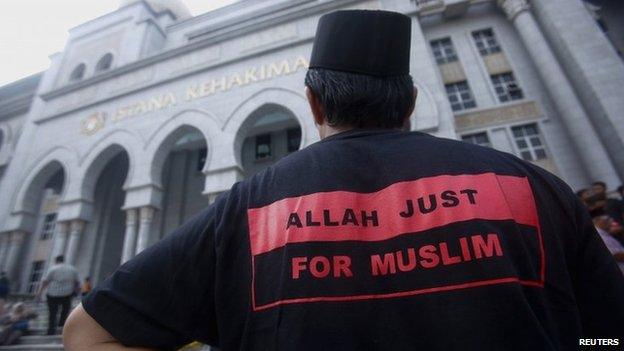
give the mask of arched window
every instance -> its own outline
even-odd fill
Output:
[[[113,59],[113,55],[110,53],[108,53],[101,57],[96,66],[96,72],[102,72],[110,69],[112,65]]]
[[[82,63],[75,67],[70,76],[70,80],[73,81],[77,81],[81,80],[84,76],[86,68],[86,64]]]

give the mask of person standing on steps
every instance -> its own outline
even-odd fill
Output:
[[[49,316],[47,334],[52,335],[56,334],[56,326],[63,326],[71,309],[71,304],[72,298],[80,292],[80,281],[77,269],[73,266],[64,262],[64,256],[60,255],[55,258],[55,263],[48,271],[43,280],[37,295],[37,300],[40,300],[43,292],[47,289],[46,293]],[[57,317],[60,307],[60,318]]]

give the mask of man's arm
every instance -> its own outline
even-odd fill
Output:
[[[175,349],[195,340],[210,344],[218,342],[214,291],[216,250],[215,245],[215,222],[218,200],[178,229],[121,266],[113,275],[102,282],[89,294],[82,299],[82,303],[71,315],[64,330],[64,342],[67,350],[130,350]]]
[[[41,296],[44,290],[48,287],[49,283],[49,281],[44,279],[41,283],[41,284],[36,294],[36,298],[39,299]]]
[[[80,351],[84,350],[99,351],[150,351],[155,349],[141,348],[134,348],[126,347],[121,344],[84,310],[81,304],[72,311],[68,318],[63,329],[63,342],[67,351]]]

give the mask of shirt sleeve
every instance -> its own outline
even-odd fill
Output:
[[[624,278],[614,259],[597,232],[587,211],[580,202],[576,200],[576,220],[577,234],[579,239],[577,253],[576,269],[572,272],[575,291],[583,328],[585,336],[597,338],[624,338],[624,329],[622,325],[624,318]]]
[[[167,350],[174,349],[195,340],[214,345],[218,344],[216,328],[214,283],[215,279],[215,257],[214,232],[219,200],[179,228],[123,265],[118,270],[83,299],[82,303],[85,310],[104,328],[125,346],[141,346]]]

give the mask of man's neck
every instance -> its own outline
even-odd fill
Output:
[[[350,130],[355,129],[353,128],[336,128],[328,126],[323,129],[324,130],[319,130],[319,135],[321,140],[323,139],[331,136],[337,134]]]

